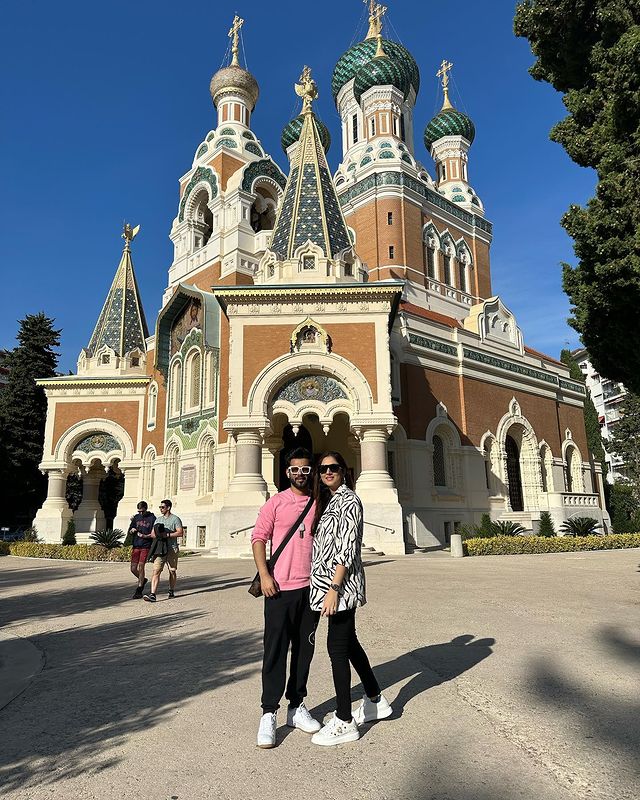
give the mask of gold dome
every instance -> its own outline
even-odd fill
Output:
[[[252,74],[238,65],[231,64],[215,73],[212,78],[210,84],[210,92],[215,107],[217,108],[218,102],[223,94],[235,92],[246,98],[251,111],[255,107],[259,94],[259,88],[256,80]]]

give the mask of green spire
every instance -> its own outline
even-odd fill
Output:
[[[125,244],[120,262],[86,352],[89,357],[93,357],[102,346],[109,346],[119,358],[136,349],[146,352],[146,339],[149,335],[132,262],[130,243],[139,230],[139,225],[133,230],[130,225],[125,224],[123,235]]]

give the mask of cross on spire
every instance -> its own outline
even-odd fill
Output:
[[[305,65],[302,73],[299,79],[299,83],[295,85],[296,94],[303,98],[303,113],[312,113],[312,102],[317,98],[318,94],[317,86],[315,82],[311,77],[311,68]]]
[[[123,228],[123,232],[121,236],[125,241],[125,250],[130,250],[130,246],[131,242],[135,237],[138,233],[140,229],[140,225],[136,225],[134,229],[130,224],[125,222]]]
[[[366,39],[375,38],[382,34],[382,19],[387,11],[387,7],[375,2],[375,0],[364,0],[364,2],[369,4],[369,28]]]
[[[436,74],[441,80],[444,96],[444,100],[442,109],[448,109],[453,107],[449,99],[449,74],[453,67],[453,63],[443,59],[439,69]]]
[[[231,65],[235,66],[239,66],[238,54],[239,46],[239,33],[245,21],[237,15],[235,14],[233,22],[228,34],[229,37],[232,41],[232,58]]]

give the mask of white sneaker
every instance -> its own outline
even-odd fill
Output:
[[[314,733],[320,730],[322,726],[317,720],[313,718],[308,710],[302,702],[297,708],[289,709],[287,715],[287,726],[297,728],[306,733]]]
[[[274,748],[276,741],[276,712],[267,712],[262,715],[257,736],[257,747],[265,749]]]
[[[361,703],[353,713],[353,718],[357,725],[361,725],[365,723],[387,718],[392,714],[393,709],[385,697],[381,693],[379,702],[375,703],[365,696]]]
[[[360,737],[360,733],[357,725],[355,721],[347,722],[340,720],[335,714],[328,723],[319,731],[313,735],[311,741],[315,744],[325,746],[331,746],[349,742],[357,741]]]

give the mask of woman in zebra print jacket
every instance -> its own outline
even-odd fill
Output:
[[[314,487],[316,510],[311,574],[310,607],[328,618],[327,647],[331,662],[338,709],[328,723],[312,737],[312,743],[329,746],[359,739],[358,724],[388,717],[392,712],[392,708],[382,694],[366,654],[357,637],[355,623],[356,608],[366,603],[365,579],[361,557],[363,530],[363,511],[361,502],[353,490],[352,480],[344,459],[338,452],[327,452],[320,457]],[[354,667],[365,689],[365,696],[353,715],[351,708],[351,677],[350,664]]]

